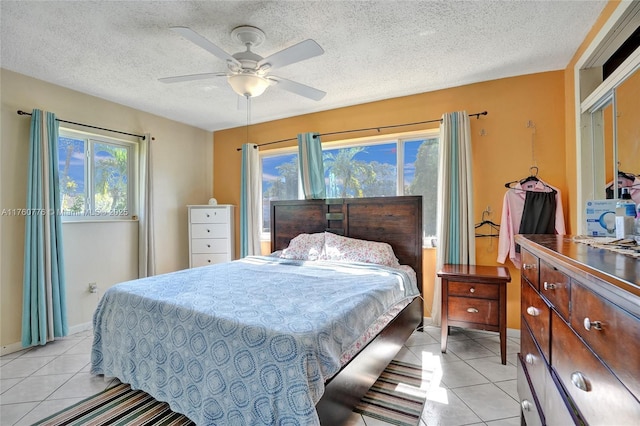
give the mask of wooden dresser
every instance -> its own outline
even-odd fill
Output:
[[[235,260],[234,227],[234,206],[230,205],[188,205],[189,231],[189,267],[196,267]]]
[[[518,391],[523,417],[527,425],[559,425],[578,424],[601,425],[640,425],[640,261],[627,256],[573,241],[571,237],[551,235],[518,235],[515,240],[521,247],[522,261],[521,276],[521,346],[518,358]]]

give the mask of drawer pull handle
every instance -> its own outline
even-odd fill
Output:
[[[472,313],[478,313],[479,311],[478,309],[471,307],[469,308],[467,308],[467,312]]]
[[[475,288],[471,287],[470,289],[470,293],[475,293]]]
[[[543,286],[544,288],[544,290],[553,290],[557,288],[557,285],[552,283],[549,283],[545,281]]]
[[[521,402],[521,406],[523,411],[527,412],[531,411],[532,406],[531,402],[527,400],[524,400]]]
[[[588,392],[592,389],[591,388],[589,381],[584,375],[583,373],[579,372],[575,372],[571,374],[571,380],[574,385],[575,386],[579,389],[583,391]]]
[[[591,321],[587,316],[584,320],[584,328],[589,332],[592,328],[599,331],[602,330],[602,322],[600,321]]]
[[[534,264],[523,264],[523,269],[525,270],[529,270],[536,269],[536,265]]]
[[[528,314],[531,316],[537,316],[540,314],[540,310],[537,308],[533,306],[529,306],[526,310],[527,314]]]
[[[530,353],[526,355],[525,360],[528,364],[533,365],[535,361],[535,356],[532,354]]]

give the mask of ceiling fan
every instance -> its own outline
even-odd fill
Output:
[[[265,58],[255,53],[251,49],[260,45],[266,37],[263,31],[256,27],[244,25],[233,29],[231,33],[232,38],[239,41],[247,49],[231,55],[207,39],[191,29],[186,27],[177,26],[170,29],[219,58],[226,61],[228,71],[185,75],[172,77],[160,78],[159,81],[165,83],[174,83],[226,76],[229,84],[236,93],[247,98],[259,96],[272,84],[291,92],[316,101],[321,100],[326,94],[325,92],[297,82],[269,74],[273,70],[323,54],[325,50],[313,40],[309,39],[279,51]]]

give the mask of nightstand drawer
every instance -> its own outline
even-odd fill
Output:
[[[499,293],[500,289],[498,285],[490,284],[449,281],[448,294],[451,296],[470,297],[488,299],[499,299]]]
[[[498,326],[500,317],[499,305],[499,301],[495,300],[449,296],[449,312],[448,319],[451,321],[461,321],[489,325]]]

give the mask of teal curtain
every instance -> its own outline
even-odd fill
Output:
[[[321,142],[320,135],[316,133],[304,133],[297,136],[298,140],[299,164],[301,181],[305,199],[321,199],[326,197],[326,188],[324,176],[324,169]]]
[[[30,136],[30,151],[28,169],[28,181],[25,224],[25,240],[23,290],[22,347],[41,345],[68,334],[66,311],[65,281],[61,221],[60,214],[61,208],[58,171],[58,123],[54,114],[35,109],[32,113]]]
[[[464,264],[471,265],[475,264],[475,227],[473,217],[473,198],[471,137],[469,117],[466,111],[443,114],[440,129],[438,190],[437,203],[437,234],[438,244],[436,256],[436,267],[439,271],[444,264]],[[432,323],[439,326],[441,318],[441,280],[436,277],[432,310]]]
[[[260,174],[259,154],[258,147],[254,144],[243,144],[242,149],[241,181],[240,218],[240,256],[241,258],[251,255],[257,255],[261,254],[260,241],[260,224],[261,216],[260,212],[261,196],[259,191],[260,185]]]

